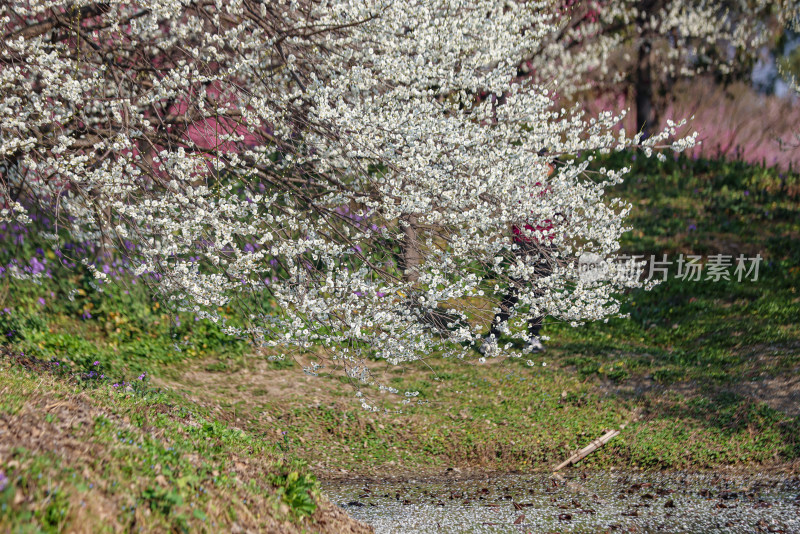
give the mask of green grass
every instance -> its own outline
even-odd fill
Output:
[[[682,253],[764,256],[757,281],[683,281],[675,278],[675,267],[667,281],[650,292],[636,291],[628,295],[623,309],[631,318],[574,329],[554,324],[548,330],[561,348],[576,354],[569,361],[584,375],[603,372],[597,366],[600,361],[613,362],[633,373],[650,374],[663,383],[689,379],[722,383],[752,378],[762,373],[788,372],[799,364],[800,328],[795,318],[800,317],[800,268],[800,203],[780,192],[769,192],[775,172],[736,163],[681,160],[658,166],[648,159],[634,167],[633,176],[647,176],[629,181],[621,186],[618,194],[635,205],[630,222],[636,230],[628,234],[622,245],[625,253],[675,257]],[[781,347],[788,353],[761,363],[752,356],[767,346]],[[797,177],[789,177],[790,186]]]
[[[0,417],[6,429],[0,444],[0,530],[11,532],[58,532],[77,528],[99,532],[128,530],[194,532],[216,532],[238,527],[266,531],[281,525],[289,531],[312,531],[320,496],[318,481],[303,462],[284,454],[279,441],[259,434],[242,431],[209,410],[187,402],[175,394],[155,390],[142,381],[127,389],[102,382],[86,383],[70,373],[59,372],[52,364],[6,352],[0,360],[0,384],[4,400],[0,407]]]
[[[628,423],[624,432],[601,452],[588,458],[584,465],[601,468],[616,466],[674,469],[702,469],[730,465],[750,467],[794,462],[800,453],[798,419],[736,393],[699,388],[690,392],[660,393],[632,397],[600,389],[591,381],[583,383],[570,367],[558,367],[558,358],[544,358],[552,364],[534,369],[501,365],[462,369],[459,378],[447,381],[447,392],[440,392],[435,403],[415,407],[400,415],[366,415],[343,400],[313,407],[300,406],[300,398],[288,403],[296,407],[281,417],[281,423],[295,439],[296,450],[314,464],[357,471],[378,472],[389,466],[396,471],[440,469],[451,467],[512,470],[548,469],[607,430]],[[277,405],[264,404],[259,410],[281,411]],[[442,364],[434,368],[453,370],[455,365]]]

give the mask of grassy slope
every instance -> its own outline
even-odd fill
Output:
[[[0,402],[0,530],[18,532],[62,532],[175,531],[210,532],[229,531],[310,532],[368,532],[367,528],[352,521],[320,495],[317,481],[303,463],[293,461],[273,442],[241,430],[168,393],[156,392],[142,381],[127,387],[113,388],[106,383],[84,384],[42,361],[4,351],[0,363],[2,398]]]
[[[792,381],[800,363],[799,315],[800,211],[797,201],[783,197],[780,177],[771,171],[725,163],[679,161],[662,165],[640,161],[618,193],[634,202],[633,231],[623,245],[631,253],[760,253],[766,258],[757,283],[683,282],[672,279],[652,292],[627,295],[630,319],[576,328],[548,323],[548,352],[528,367],[523,359],[470,364],[430,359],[435,375],[419,367],[384,370],[396,384],[421,391],[430,402],[394,415],[366,414],[353,401],[353,391],[338,382],[303,376],[297,364],[269,362],[263,355],[245,357],[246,347],[223,337],[206,322],[175,321],[147,299],[142,286],[108,287],[102,296],[90,290],[88,278],[79,273],[58,276],[42,285],[7,285],[0,323],[12,350],[45,360],[57,358],[68,371],[53,374],[46,365],[7,357],[1,365],[0,468],[9,481],[0,481],[0,524],[23,526],[33,518],[40,527],[54,529],[65,520],[77,525],[87,517],[99,517],[109,530],[134,526],[170,528],[279,523],[296,530],[332,518],[325,503],[312,519],[302,517],[307,469],[292,463],[297,458],[307,459],[318,472],[330,474],[337,469],[373,473],[466,466],[488,469],[547,468],[609,427],[629,423],[622,435],[584,462],[587,466],[692,467],[797,465],[800,450],[797,381]],[[130,393],[110,385],[125,376],[137,386]],[[151,374],[156,385],[170,386],[165,394],[144,386]],[[85,506],[100,506],[103,511],[86,515]],[[264,516],[248,513],[255,501]],[[99,369],[114,381],[90,375]],[[68,299],[72,287],[86,291]],[[299,481],[286,480],[294,470]]]

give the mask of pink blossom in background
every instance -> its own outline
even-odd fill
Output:
[[[783,170],[800,169],[800,150],[797,136],[800,132],[800,107],[796,100],[761,95],[744,83],[733,84],[726,89],[702,78],[676,85],[672,92],[674,99],[661,115],[657,130],[664,127],[669,119],[676,122],[685,118],[689,122],[683,133],[699,132],[699,144],[686,152],[692,157],[737,159],[753,164],[763,164]],[[623,95],[608,94],[596,98],[585,105],[592,115],[600,111],[627,108],[631,110],[624,120],[623,125],[627,132],[635,131],[634,103]]]

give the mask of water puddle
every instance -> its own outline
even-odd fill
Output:
[[[800,534],[800,478],[771,475],[724,475],[677,473],[598,473],[566,477],[566,482],[555,484],[548,475],[508,475],[462,480],[441,478],[412,481],[331,481],[323,483],[323,489],[330,499],[355,518],[371,524],[377,533],[594,533],[601,532],[740,533],[767,532]]]

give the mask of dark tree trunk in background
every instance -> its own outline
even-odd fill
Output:
[[[637,32],[640,38],[637,61],[633,80],[636,105],[636,122],[637,130],[642,132],[644,139],[648,138],[658,126],[656,109],[654,103],[653,55],[652,50],[654,29],[650,27],[650,17],[664,7],[665,0],[639,0],[637,7],[638,12],[637,19]]]
[[[638,130],[643,133],[643,138],[648,138],[652,134],[653,128],[657,128],[655,109],[653,103],[652,53],[652,47],[650,39],[644,37],[639,47],[635,78],[636,122]]]

